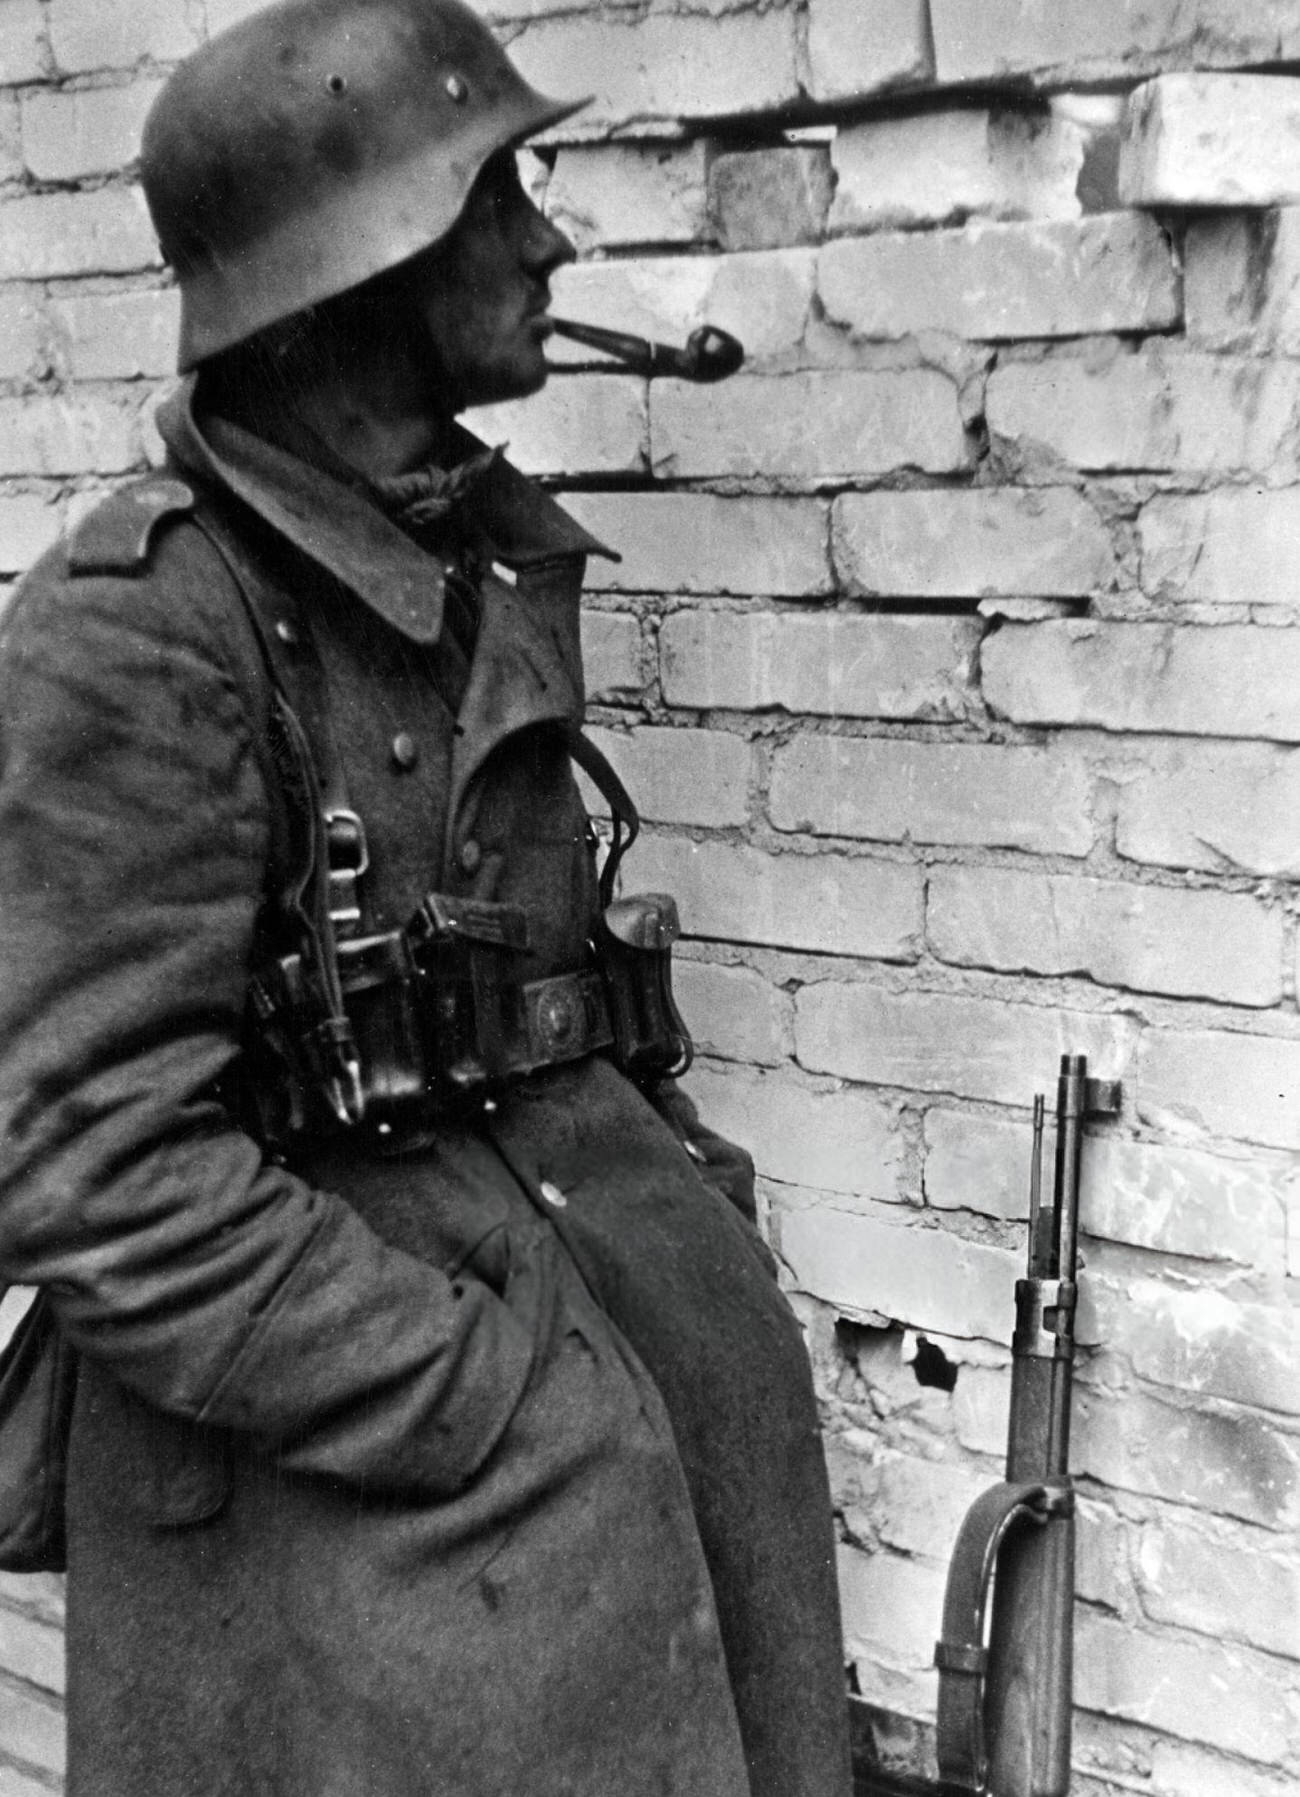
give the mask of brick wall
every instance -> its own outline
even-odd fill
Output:
[[[746,371],[716,390],[644,384],[556,346],[567,368],[538,400],[478,418],[626,556],[590,596],[587,641],[598,738],[640,793],[648,819],[636,882],[678,892],[690,933],[678,986],[704,1049],[691,1083],[716,1120],[755,1146],[769,1222],[815,1348],[841,1520],[847,1655],[887,1759],[924,1770],[932,1753],[933,1647],[946,1558],[966,1503],[1000,1471],[1013,1285],[1023,1250],[1030,1101],[1068,1047],[1124,1083],[1123,1116],[1091,1137],[1086,1157],[1084,1343],[1075,1427],[1082,1495],[1075,1782],[1080,1797],[1284,1797],[1300,1775],[1300,1113],[1295,921],[1300,839],[1300,88],[1300,26],[1281,0],[1151,0],[1140,7],[1033,0],[776,0],[764,5],[502,1],[501,30],[539,85],[597,96],[527,164],[531,184],[584,258],[558,280],[557,311],[678,339],[706,317],[745,338]],[[247,0],[0,0],[0,577],[10,579],[100,492],[156,455],[149,416],[169,369],[177,312],[131,175],[137,125],[165,67]],[[58,1788],[58,1592],[50,1581],[0,1581],[0,1797]]]

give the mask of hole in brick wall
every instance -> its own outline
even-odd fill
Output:
[[[912,1370],[919,1385],[949,1392],[954,1390],[957,1380],[958,1367],[949,1360],[942,1350],[923,1336],[918,1336]]]

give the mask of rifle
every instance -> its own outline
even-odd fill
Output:
[[[1027,1278],[1017,1281],[1006,1479],[977,1498],[959,1530],[946,1584],[942,1632],[934,1657],[939,1670],[937,1753],[944,1797],[1066,1797],[1070,1779],[1074,1570],[1074,1491],[1068,1468],[1080,1173],[1084,1118],[1118,1114],[1120,1084],[1088,1078],[1084,1055],[1063,1055],[1057,1089],[1054,1190],[1050,1207],[1042,1203],[1043,1096],[1034,1098]]]

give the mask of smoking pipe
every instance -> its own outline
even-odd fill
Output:
[[[744,360],[744,347],[733,335],[707,323],[693,331],[682,349],[621,332],[552,317],[550,321],[557,334],[609,354],[646,378],[667,376],[698,383],[714,383],[735,373]]]

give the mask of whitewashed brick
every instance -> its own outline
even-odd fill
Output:
[[[631,377],[565,374],[552,377],[542,391],[525,399],[472,409],[464,416],[468,427],[487,443],[506,445],[511,461],[529,474],[633,474],[645,471],[647,463],[647,425],[644,383]]]
[[[1249,1266],[1260,1258],[1262,1245],[1276,1232],[1281,1208],[1293,1184],[1286,1171],[1253,1161],[1228,1160],[1183,1147],[1088,1136],[1085,1146],[1080,1226],[1087,1235],[1168,1254]],[[964,1209],[1008,1220],[1027,1219],[1032,1135],[1029,1124],[935,1108],[926,1113],[924,1186],[927,1202],[941,1209]],[[1022,1104],[1036,1085],[1050,1096],[1050,1069],[1027,1069]]]
[[[872,840],[984,844],[1077,855],[1086,855],[1093,841],[1088,770],[1080,761],[1058,753],[1022,746],[833,737],[805,734],[776,750],[771,787],[771,817],[777,829]]]
[[[1075,1383],[1072,1461],[1076,1472],[1110,1486],[1283,1530],[1300,1525],[1300,1439],[1277,1431],[1251,1412],[1176,1408],[1129,1389],[1113,1391]]]
[[[0,9],[0,85],[11,85],[40,79],[44,73],[45,14],[39,0],[5,0]]]
[[[774,708],[817,715],[944,720],[961,716],[966,706],[981,627],[977,619],[935,616],[729,612],[709,609],[676,612],[666,619],[660,631],[661,681],[668,704],[755,710]]]
[[[133,0],[131,5],[105,5],[102,0],[52,0],[49,9],[50,36],[57,68],[67,74],[103,69],[132,67],[146,57],[167,60],[181,58],[197,47],[199,37],[189,8],[175,0]]]
[[[853,1089],[816,1090],[779,1074],[767,1074],[748,1069],[712,1070],[696,1065],[686,1084],[711,1126],[750,1149],[761,1176],[805,1190],[835,1192],[868,1202],[897,1202],[905,1158],[896,1109]]]
[[[880,1552],[867,1554],[847,1545],[838,1549],[838,1574],[842,1601],[846,1653],[855,1661],[864,1699],[886,1705],[892,1712],[932,1717],[935,1705],[933,1651],[942,1612],[944,1573],[940,1566],[923,1564],[909,1557]],[[897,1672],[899,1666],[911,1670],[911,1678]]]
[[[160,267],[160,257],[141,193],[136,190],[105,189],[86,193],[57,193],[0,200],[0,280],[27,279],[36,280],[67,275],[132,272]]]
[[[1265,738],[1280,742],[1300,741],[1300,632],[1247,625],[1201,628],[1163,624],[1132,624],[1082,620],[1061,620],[1029,625],[1006,624],[985,642],[980,659],[986,703],[997,713],[1023,724],[1092,725],[1106,730]]]
[[[1145,1040],[1137,1103],[1143,1118],[1163,1128],[1201,1131],[1206,1134],[1283,1148],[1300,1148],[1300,1040],[1211,1030],[1181,1032],[1153,1030]]]
[[[1180,321],[1181,294],[1168,239],[1152,220],[1138,213],[1111,213],[1069,222],[977,223],[960,230],[889,233],[836,241],[819,252],[817,286],[828,319],[865,339],[894,339],[932,328],[983,341],[1089,335],[1102,332],[1165,330]]]
[[[62,360],[73,379],[125,379],[166,376],[176,369],[179,322],[179,293],[170,288],[69,297],[50,301],[50,311],[60,333]]]
[[[1300,55],[1300,28],[1289,8],[1275,0],[1146,0],[1138,8],[1123,0],[1106,0],[1094,6],[1059,6],[1052,0],[930,0],[938,81],[948,83],[1026,75],[1076,82],[1135,75],[1164,67],[1206,67],[1274,61]]]
[[[971,1366],[963,1369],[952,1396],[952,1416],[958,1439],[968,1451],[995,1456],[1005,1455],[1008,1429],[1010,1386],[1010,1369]]]
[[[622,563],[601,570],[601,583],[615,590],[660,593],[743,593],[810,596],[826,593],[830,586],[826,509],[813,499],[726,497],[704,494],[576,493],[565,496],[565,507],[598,538],[623,555]]]
[[[1096,1075],[1111,1078],[1123,1075],[1130,1053],[1130,1028],[1122,1018],[917,991],[902,996],[868,984],[825,981],[804,986],[796,996],[795,1035],[797,1059],[808,1069],[871,1084],[1023,1105],[1027,1083],[1049,1077],[1064,1052],[1086,1053]]]
[[[892,1453],[872,1467],[863,1487],[872,1520],[883,1542],[902,1552],[922,1555],[946,1563],[967,1510],[989,1485],[988,1475],[967,1467]]]
[[[52,1777],[62,1777],[66,1763],[66,1735],[62,1703],[52,1695],[18,1683],[0,1682],[0,1737],[8,1753],[28,1766],[45,1772]]]
[[[709,171],[709,215],[722,247],[730,251],[763,250],[820,241],[830,207],[833,185],[829,151],[821,144],[788,144],[775,147],[721,152],[712,159]]]
[[[0,573],[24,573],[57,539],[63,521],[58,506],[35,495],[0,496]]]
[[[771,855],[750,847],[659,836],[641,840],[636,851],[637,881],[675,892],[690,934],[712,939],[765,944],[811,952],[905,961],[917,958],[921,927],[922,875],[918,867],[833,855]]]
[[[19,98],[17,94],[0,89],[0,182],[19,181],[24,174]]]
[[[787,355],[801,344],[812,304],[817,252],[804,248],[717,256],[656,257],[573,263],[558,270],[553,281],[555,315],[676,343],[702,324],[712,323],[740,337],[751,365]],[[548,348],[555,361],[600,360],[597,354],[553,338]]]
[[[1162,1797],[1294,1797],[1294,1778],[1287,1772],[1271,1773],[1262,1768],[1248,1766],[1238,1758],[1227,1761],[1211,1750],[1171,1739],[1158,1737],[1152,1740],[1151,1765],[1151,1789]]]
[[[934,73],[927,0],[873,0],[865,17],[861,0],[808,0],[808,46],[812,97],[822,101],[872,95],[893,89],[926,83]]]
[[[1121,200],[1127,205],[1156,207],[1232,207],[1281,205],[1300,199],[1300,80],[1277,76],[1230,73],[1170,73],[1142,84],[1129,97],[1119,176]]]
[[[582,617],[582,645],[587,693],[589,698],[640,688],[645,682],[643,668],[640,624],[636,617],[623,613],[599,612],[586,608]]]
[[[136,465],[141,458],[135,409],[118,401],[67,396],[39,397],[0,400],[0,476],[73,474],[85,472],[120,473]]]
[[[784,1212],[781,1222],[781,1255],[792,1270],[798,1289],[848,1315],[882,1315],[912,1327],[1009,1344],[1014,1318],[1014,1285],[1023,1272],[1019,1255],[957,1238],[938,1229],[887,1225],[867,1216],[825,1206]]]
[[[1175,1290],[1155,1280],[1133,1280],[1126,1285],[1121,1299],[1107,1306],[1107,1342],[1126,1355],[1139,1375],[1155,1384],[1293,1416],[1300,1413],[1300,1312],[1259,1303],[1240,1303],[1215,1290]],[[1297,1647],[1300,1651],[1300,1617],[1296,1618]]]
[[[1219,211],[1189,218],[1184,235],[1186,326],[1190,340],[1212,346],[1293,352],[1300,347],[1300,208],[1291,207],[1265,212]]]
[[[203,0],[208,35],[212,36],[264,8],[265,0]]]
[[[127,86],[67,92],[35,92],[24,97],[21,108],[24,160],[28,171],[39,180],[66,181],[119,170],[136,159],[144,117],[162,85],[157,81],[137,81]]]
[[[1140,523],[1141,577],[1144,590],[1153,597],[1212,603],[1296,605],[1300,583],[1300,486],[1270,492],[1256,487],[1226,490],[1204,496],[1155,498],[1144,507]],[[1285,389],[1285,375],[1279,383],[1269,376],[1275,392]]]
[[[62,1696],[65,1688],[64,1642],[61,1628],[41,1619],[23,1614],[6,1606],[0,1606],[0,1665],[45,1691]]]
[[[1113,576],[1114,553],[1104,524],[1086,500],[1074,491],[1051,488],[908,491],[843,495],[834,502],[832,539],[835,565],[846,590],[857,595],[926,598],[1006,596],[1057,597],[1087,596],[1107,588]]]
[[[920,225],[948,224],[974,216],[1006,221],[1030,219],[1074,219],[1082,212],[1077,190],[1088,136],[1078,124],[1054,111],[964,108],[942,113],[927,112],[848,125],[836,134],[831,157],[838,180],[828,223],[832,232],[910,228]]]
[[[630,790],[644,819],[702,826],[738,825],[746,821],[753,750],[744,738],[724,732],[684,728],[641,728],[627,732],[595,727],[588,733]]]
[[[878,373],[848,370],[734,378],[718,388],[666,381],[651,389],[651,441],[655,474],[666,477],[748,475],[814,478],[885,473],[911,467],[937,473],[959,471],[973,459],[961,421],[956,385],[945,374],[932,370]]]
[[[1274,1667],[1260,1657],[1232,1646],[1191,1642],[1133,1628],[1122,1622],[1084,1612],[1078,1621],[1075,1653],[1076,1699],[1083,1707],[1264,1762],[1288,1757],[1292,1735],[1288,1723],[1288,1686]]]
[[[1138,1559],[1139,1587],[1144,1610],[1154,1620],[1218,1638],[1235,1640],[1293,1658],[1300,1658],[1300,1565],[1287,1561],[1263,1543],[1235,1540],[1178,1525],[1170,1518],[1150,1524],[1142,1529]]]
[[[544,210],[584,254],[593,249],[645,244],[688,244],[706,239],[709,230],[705,143],[699,139],[688,143],[572,145],[559,148],[545,191]]]
[[[1300,367],[1262,360],[1208,355],[1168,356],[1159,345],[1131,354],[1118,353],[1099,368],[1092,359],[1056,358],[1039,363],[1003,363],[989,378],[986,403],[989,428],[997,436],[1043,444],[1075,467],[1088,470],[1171,470],[1181,472],[1273,471],[1285,467],[1288,448],[1300,426]],[[1185,557],[1189,573],[1196,558]]]
[[[602,135],[612,127],[636,127],[660,122],[764,112],[799,98],[795,13],[782,9],[729,14],[653,13],[633,19],[614,13],[598,18],[572,16],[528,21],[508,42],[509,54],[524,76],[544,93],[593,92],[593,103],[565,126],[565,137]]]
[[[46,329],[38,295],[34,290],[18,288],[0,293],[0,379],[26,380],[41,375],[47,364]]]
[[[1116,848],[1126,858],[1151,864],[1297,878],[1300,874],[1300,842],[1294,822],[1300,814],[1300,752],[1256,744],[1190,740],[1165,744],[1144,754],[1140,762],[1125,769],[1118,785]]]
[[[699,1051],[755,1066],[779,1064],[785,1013],[784,997],[753,971],[676,958],[674,966],[674,993]]]
[[[937,958],[963,965],[1054,975],[1081,974],[1105,985],[1263,1007],[1282,1002],[1284,922],[1280,909],[1267,910],[1253,898],[1204,890],[1174,889],[995,868],[939,867],[930,876],[926,932]]]

